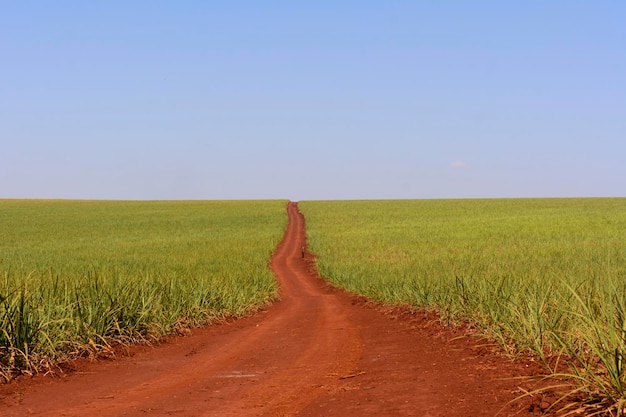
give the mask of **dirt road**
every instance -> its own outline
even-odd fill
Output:
[[[463,337],[463,331],[443,329],[428,315],[392,309],[385,312],[360,298],[335,289],[316,276],[310,255],[302,260],[301,247],[305,244],[304,221],[293,202],[288,207],[290,221],[287,231],[272,260],[272,267],[281,286],[280,301],[250,317],[194,331],[192,336],[171,338],[156,347],[136,348],[133,356],[79,365],[76,371],[62,377],[47,377],[21,381],[0,387],[0,416],[11,416],[372,416],[476,416],[532,415],[530,401],[506,404],[520,393],[519,387],[528,388],[527,383],[505,378],[530,372],[525,364],[516,364],[482,346],[472,337]]]

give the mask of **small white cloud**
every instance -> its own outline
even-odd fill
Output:
[[[466,162],[460,160],[456,160],[451,163],[450,166],[455,169],[466,169],[470,167]]]

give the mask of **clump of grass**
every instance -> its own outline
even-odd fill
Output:
[[[268,265],[271,254],[281,238],[287,222],[284,201],[136,202],[0,200],[0,229],[4,231],[0,244],[0,376],[9,379],[16,374],[37,372],[69,357],[109,350],[112,344],[148,341],[183,328],[211,322],[226,316],[241,315],[268,302],[277,295],[277,285]]]
[[[626,415],[626,307],[623,297],[625,282],[609,276],[601,280],[595,280],[577,288],[567,286],[572,296],[571,308],[566,312],[578,326],[569,330],[555,329],[554,336],[569,358],[569,371],[555,373],[554,376],[570,382],[571,386],[561,398],[562,405],[559,409],[566,415],[590,415],[619,416]]]
[[[497,340],[511,354],[531,353],[541,359],[553,376],[572,383],[570,392],[560,401],[562,412],[591,412],[624,415],[624,358],[625,354],[626,244],[622,233],[626,225],[626,199],[495,199],[491,200],[432,200],[301,202],[300,207],[306,217],[309,242],[316,255],[321,273],[336,284],[386,303],[407,303],[422,308],[437,310],[445,322],[468,321],[483,333]],[[570,372],[562,372],[553,361],[556,356],[569,362]]]

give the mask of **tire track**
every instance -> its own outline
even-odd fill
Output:
[[[195,330],[191,337],[177,337],[153,348],[137,348],[137,355],[77,367],[78,371],[61,378],[36,378],[0,387],[0,416],[90,416],[103,417],[126,416],[302,416],[436,416],[440,417],[533,415],[535,398],[509,404],[520,393],[537,387],[530,382],[511,378],[536,371],[538,364],[516,363],[485,348],[484,342],[467,337],[463,331],[441,327],[433,315],[400,309],[393,314],[383,314],[368,301],[332,287],[318,277],[312,268],[310,254],[303,260],[301,249],[306,243],[303,218],[294,202],[288,204],[289,223],[283,239],[272,257],[271,266],[280,285],[280,300],[255,315],[228,323]]]

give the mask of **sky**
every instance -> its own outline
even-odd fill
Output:
[[[26,1],[0,3],[0,198],[133,199],[287,199],[296,200],[626,196],[626,2],[620,1],[313,1]]]

